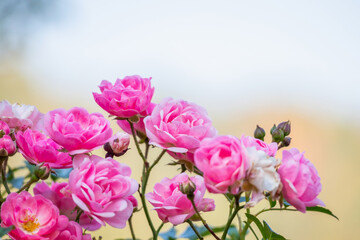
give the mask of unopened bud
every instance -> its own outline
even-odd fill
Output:
[[[283,141],[284,142],[282,142],[285,147],[289,146],[291,142],[291,138],[289,137],[285,137]]]
[[[34,170],[34,174],[38,179],[45,180],[50,176],[51,170],[48,166],[44,166],[43,164],[39,164],[37,165],[36,165]]]
[[[189,179],[187,182],[181,183],[179,187],[181,192],[184,194],[185,194],[189,197],[194,196],[193,192],[194,193],[196,189],[196,187],[195,183],[194,183]]]
[[[265,130],[257,125],[257,126],[254,132],[254,137],[261,140],[264,140],[265,134],[266,136]]]
[[[280,129],[275,129],[272,133],[272,141],[275,142],[279,143],[279,142],[283,141],[284,137],[284,134],[282,130]]]
[[[130,141],[130,136],[129,134],[120,132],[113,136],[113,137],[109,142],[104,145],[104,150],[107,151],[106,157],[120,156],[126,153],[127,152]]]
[[[270,131],[271,136],[272,135],[274,130],[276,129],[276,125],[274,124]]]
[[[288,136],[290,134],[291,130],[291,125],[290,121],[285,121],[287,122],[281,122],[277,127],[277,128],[282,130],[284,134],[284,136]]]
[[[2,149],[6,151],[1,151],[1,155],[4,156],[11,156],[15,154],[16,152],[16,146],[14,142],[9,135],[6,135],[1,138],[0,139],[0,150]]]

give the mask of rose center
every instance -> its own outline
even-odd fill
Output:
[[[22,225],[23,229],[27,231],[28,232],[33,232],[38,229],[40,225],[37,218],[33,219],[35,218],[26,218],[24,223],[22,223]]]

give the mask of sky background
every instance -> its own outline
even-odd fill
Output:
[[[23,14],[28,10],[22,1],[18,1],[11,13],[2,5],[11,0],[5,0],[0,5],[0,64],[1,97],[10,101],[36,105],[43,112],[62,107],[84,106],[91,111],[104,112],[96,105],[91,94],[104,79],[114,82],[118,78],[136,74],[146,77],[152,77],[152,83],[155,87],[154,101],[158,102],[165,97],[179,98],[194,102],[206,108],[220,134],[251,135],[257,123],[269,130],[274,122],[291,120],[293,125],[293,146],[306,151],[308,157],[317,167],[323,183],[323,191],[321,198],[340,218],[340,223],[328,217],[309,214],[267,215],[274,216],[272,224],[277,231],[292,239],[355,239],[355,229],[360,224],[358,203],[360,178],[357,170],[360,165],[359,153],[360,115],[360,30],[359,1],[214,1],[108,1],[83,0],[75,1],[34,1],[40,4],[31,8],[31,14]],[[110,240],[113,233],[128,236],[127,229],[101,232]],[[159,168],[157,176],[150,180],[150,185],[161,180],[164,169]],[[209,214],[209,220],[215,225],[219,216]],[[135,176],[139,173],[134,162],[126,162],[133,167]],[[139,216],[137,220],[139,227],[143,224],[143,218]],[[149,234],[145,230],[140,237],[144,238]],[[357,186],[355,190],[349,186]]]

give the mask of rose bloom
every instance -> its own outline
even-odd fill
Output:
[[[122,118],[129,118],[135,116],[142,116],[142,114],[148,107],[152,98],[155,89],[151,87],[151,78],[143,78],[139,76],[135,75],[133,76],[127,76],[122,79],[117,79],[114,85],[108,81],[103,80],[99,86],[101,93],[93,93],[94,98],[97,104],[110,114]]]
[[[30,163],[35,165],[43,163],[46,166],[57,169],[66,168],[72,168],[72,160],[71,156],[67,153],[58,151],[63,148],[44,134],[40,132],[28,129],[24,132],[18,132],[16,135],[16,141],[20,152]]]
[[[23,131],[29,128],[36,130],[43,130],[43,114],[39,112],[37,108],[33,106],[29,105],[21,105],[16,103],[11,105],[8,101],[4,100],[0,102],[0,119],[8,124],[8,126],[16,131]]]
[[[15,193],[10,193],[1,207],[1,227],[7,227],[14,226],[14,229],[7,234],[13,239],[31,240],[40,239],[47,239],[52,240],[56,238],[59,234],[68,224],[68,220],[66,216],[59,215],[59,210],[51,201],[40,195],[32,196],[28,192],[24,191],[19,194]]]
[[[138,188],[138,184],[135,180],[130,178],[131,170],[127,165],[119,163],[111,158],[104,159],[95,155],[90,156],[83,154],[81,155],[76,155],[73,160],[74,169],[70,174],[69,181],[69,185],[73,200],[86,214],[102,225],[105,225],[105,222],[116,228],[124,228],[133,211],[133,206],[128,197],[135,193]]]
[[[54,205],[58,207],[60,214],[68,217],[70,221],[75,221],[78,212],[73,210],[78,206],[76,205],[72,198],[72,194],[70,190],[69,185],[67,182],[58,183],[54,182],[51,186],[47,185],[44,181],[40,183],[37,183],[33,190],[35,195],[41,195],[53,202]],[[95,221],[93,221],[90,217],[85,214],[81,214],[79,221],[81,226],[86,229],[91,231],[99,229],[101,225]]]
[[[278,172],[280,175],[283,186],[283,195],[286,201],[288,202],[298,210],[304,213],[306,212],[306,207],[317,206],[317,205],[326,206],[321,200],[317,198],[318,195],[321,191],[321,187],[320,178],[314,166],[309,160],[305,158],[304,153],[300,153],[296,148],[291,148],[293,149],[283,151],[282,163],[279,168]]]
[[[241,140],[245,146],[246,147],[254,147],[258,150],[262,150],[264,152],[269,156],[274,157],[276,154],[278,148],[278,144],[274,142],[268,144],[263,141],[259,139],[254,138],[249,136],[243,136],[242,135]]]
[[[216,193],[227,193],[236,194],[240,191],[247,172],[250,166],[250,161],[247,155],[247,151],[246,149],[239,139],[233,136],[218,136],[214,138],[203,140],[200,147],[195,152],[194,159],[195,157],[195,164],[203,173],[205,183],[209,192]]]
[[[66,228],[60,232],[60,233],[57,238],[54,239],[57,240],[91,240],[91,236],[92,235],[88,234],[83,235],[83,231],[81,227],[78,223],[70,220]]]
[[[171,98],[167,98],[155,107],[151,115],[145,118],[144,122],[146,130],[146,134],[150,140],[149,143],[158,147],[169,150],[169,151],[182,154],[185,159],[184,160],[192,161],[192,159],[186,159],[186,153],[188,152],[192,153],[200,146],[200,142],[204,139],[216,136],[216,131],[211,122],[210,118],[209,118],[205,109],[193,103],[181,100],[174,100]],[[180,154],[178,159],[182,158]]]
[[[5,151],[5,155],[7,156],[11,156],[15,154],[16,152],[16,147],[14,142],[10,136],[8,135],[6,135],[1,138],[0,139],[0,150],[1,152]],[[2,154],[4,154],[3,152]]]
[[[68,111],[61,109],[57,109],[49,112],[45,115],[44,124],[45,129],[49,136],[58,144],[68,150],[71,155],[89,152],[103,145],[108,142],[112,135],[112,130],[109,121],[104,118],[100,113],[93,113],[89,114],[85,108],[74,107]]]
[[[252,207],[261,200],[265,198],[264,193],[265,192],[270,194],[273,200],[277,199],[281,190],[281,184],[280,177],[276,169],[280,163],[280,161],[273,157],[269,157],[264,151],[258,150],[254,147],[250,147],[246,149],[247,153],[247,157],[250,162],[250,167],[247,173],[246,179],[243,185],[243,191],[252,191],[252,195],[251,200],[247,203],[245,207]]]
[[[154,207],[154,210],[156,210],[159,217],[163,222],[170,222],[174,225],[178,225],[191,218],[196,213],[193,207],[191,201],[186,197],[188,196],[180,191],[180,185],[189,183],[191,180],[196,186],[194,193],[194,201],[195,205],[199,211],[205,211],[203,212],[212,211],[215,209],[215,204],[213,199],[204,198],[204,196],[206,189],[203,178],[199,176],[190,177],[184,173],[178,175],[171,179],[165,178],[159,183],[155,184],[154,188],[154,192],[145,194],[147,199]]]
[[[136,133],[141,139],[145,139],[146,137],[146,132],[144,123],[144,119],[142,116],[137,123],[133,123],[134,129]],[[128,121],[126,120],[118,120],[117,123],[120,127],[122,130],[131,135],[132,135],[132,133],[130,125]],[[156,105],[155,103],[150,103],[148,107],[141,115],[145,117],[151,114]]]

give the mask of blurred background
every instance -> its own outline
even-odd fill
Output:
[[[92,94],[103,79],[114,81],[127,75],[151,76],[155,87],[154,102],[158,102],[163,98],[169,96],[195,102],[206,108],[220,134],[252,135],[257,123],[268,131],[274,123],[288,120],[292,122],[292,146],[306,152],[306,156],[317,168],[322,180],[323,189],[320,197],[341,221],[318,213],[294,213],[288,212],[266,213],[262,216],[274,230],[293,240],[308,239],[358,239],[360,183],[360,139],[360,30],[360,2],[352,0],[336,1],[323,0],[315,1],[204,1],[137,1],[53,0],[1,0],[0,5],[0,99],[37,106],[42,113],[57,108],[85,107],[91,112],[107,114],[98,107],[93,99]],[[217,212],[204,214],[210,225],[220,225],[226,221],[228,204],[220,197],[208,194],[216,199]],[[171,179],[177,173],[172,167],[166,166],[171,157],[166,156],[152,175],[148,189],[164,177],[165,171]],[[107,240],[118,238],[130,238],[129,230],[106,227],[92,235],[101,235]],[[141,162],[134,152],[134,149],[118,161],[131,165],[134,178],[139,179],[141,170]],[[141,211],[134,216],[135,228],[138,238],[147,239],[151,234]],[[114,131],[120,131],[119,127],[114,124]],[[169,229],[171,224],[166,224],[163,229]]]

